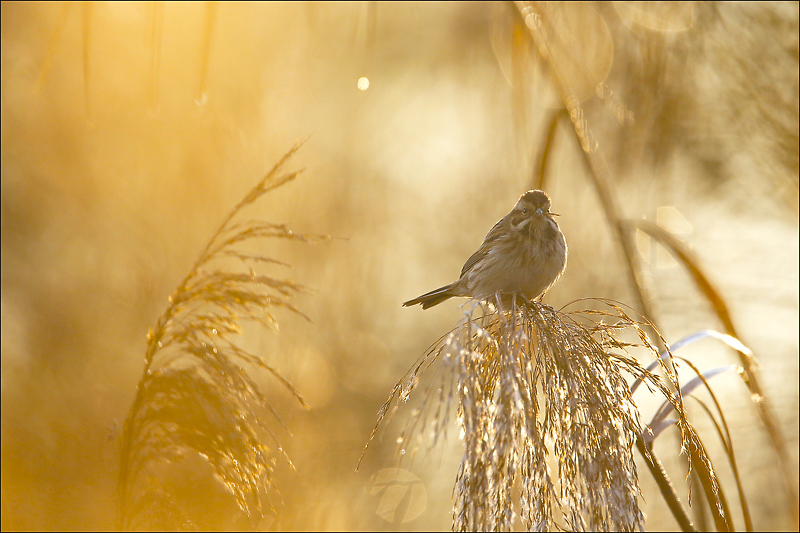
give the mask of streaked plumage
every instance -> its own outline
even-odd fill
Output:
[[[405,302],[402,306],[409,306],[421,303],[424,310],[454,296],[463,296],[493,301],[495,295],[500,295],[503,305],[510,304],[512,296],[519,295],[527,299],[535,298],[544,292],[560,277],[566,265],[567,247],[564,237],[550,211],[550,200],[542,190],[531,190],[522,195],[512,211],[494,225],[479,248],[464,264],[459,279],[450,284]]]

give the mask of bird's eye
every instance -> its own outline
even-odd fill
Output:
[[[528,211],[527,208],[523,208],[522,212],[524,216],[525,215],[526,215]]]

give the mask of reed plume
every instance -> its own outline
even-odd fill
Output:
[[[435,375],[422,394],[420,407],[414,409],[398,441],[401,455],[410,456],[422,448],[429,449],[443,437],[456,412],[465,448],[454,486],[453,530],[512,530],[518,515],[527,530],[638,530],[644,527],[644,517],[639,507],[640,486],[634,456],[637,449],[653,464],[649,427],[642,422],[632,394],[642,382],[653,394],[659,394],[677,415],[673,422],[679,429],[683,448],[697,451],[696,461],[702,464],[716,495],[719,484],[698,436],[686,416],[680,384],[668,351],[663,358],[644,328],[653,326],[644,319],[633,319],[622,305],[608,300],[596,300],[605,306],[604,310],[559,311],[535,301],[506,311],[477,301],[468,304],[462,322],[430,348],[396,386],[380,411],[371,439],[386,416],[391,417],[417,386],[426,370]],[[643,366],[630,352],[642,348],[654,357],[653,367]]]
[[[207,462],[246,518],[245,523],[253,528],[271,508],[272,474],[276,452],[288,460],[272,430],[275,423],[283,424],[255,377],[258,371],[272,376],[279,384],[289,390],[301,405],[308,407],[299,392],[262,356],[243,349],[241,338],[244,324],[253,322],[269,328],[278,327],[274,312],[279,307],[305,318],[292,299],[305,288],[295,282],[262,273],[265,266],[282,263],[266,256],[247,253],[246,246],[260,240],[283,239],[307,242],[316,238],[296,234],[285,225],[255,220],[234,221],[235,215],[270,191],[294,179],[299,171],[283,172],[283,166],[300,145],[291,149],[224,219],[185,278],[169,299],[170,304],[149,332],[144,371],[137,387],[137,394],[124,425],[121,441],[121,464],[118,483],[119,528],[153,527],[178,529],[197,528],[196,521],[166,488],[162,479],[165,468],[193,456]],[[269,445],[264,442],[266,434],[273,440]]]

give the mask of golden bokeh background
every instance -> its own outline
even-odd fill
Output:
[[[271,241],[261,253],[293,265],[273,271],[314,289],[297,302],[312,322],[284,313],[278,333],[251,328],[247,342],[304,393],[313,409],[305,412],[278,389],[273,392],[289,431],[275,429],[297,472],[276,458],[277,514],[258,525],[264,529],[337,530],[450,529],[450,499],[459,453],[458,427],[443,446],[397,463],[395,443],[400,424],[385,425],[354,472],[378,410],[394,385],[422,352],[462,316],[456,300],[427,311],[400,308],[401,302],[451,281],[491,227],[529,187],[559,103],[545,67],[530,44],[512,4],[458,3],[2,3],[2,529],[88,530],[114,528],[119,434],[142,371],[146,334],[221,219],[274,163],[299,140],[309,138],[288,164],[305,172],[255,205],[250,215],[287,224],[296,231],[333,236],[322,244]],[[649,3],[547,4],[563,32],[554,60],[583,97],[584,113],[609,164],[625,218],[655,221],[690,245],[731,309],[737,327],[762,364],[761,377],[790,453],[795,491],[798,473],[798,3]],[[559,122],[550,152],[546,187],[570,247],[568,270],[544,300],[557,308],[578,297],[605,297],[633,303],[621,251],[596,199],[571,123]],[[797,501],[782,491],[780,468],[742,382],[732,375],[716,378],[757,529],[796,530]],[[657,299],[657,320],[667,341],[720,325],[687,274],[643,234],[636,239]],[[223,490],[200,461],[186,466],[172,483],[193,505],[199,527],[241,527]],[[648,529],[677,528],[641,469]],[[704,369],[735,362],[731,353],[707,341],[682,353]],[[674,461],[672,479],[685,502],[684,472]],[[718,458],[722,484],[732,483],[728,467]],[[394,478],[406,493],[382,490]]]

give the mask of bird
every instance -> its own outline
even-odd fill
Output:
[[[420,304],[424,310],[456,296],[468,297],[491,302],[498,302],[507,309],[513,300],[521,297],[525,300],[532,300],[541,295],[559,279],[566,267],[568,250],[565,238],[554,218],[559,215],[550,211],[551,201],[545,192],[537,189],[524,192],[511,211],[493,226],[476,252],[469,257],[456,281],[403,303],[404,307]]]

